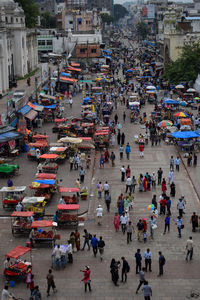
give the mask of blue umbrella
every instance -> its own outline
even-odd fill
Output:
[[[92,98],[89,97],[86,97],[82,100],[87,101],[88,101]]]
[[[130,70],[125,71],[130,73],[134,71],[132,69],[128,69]]]
[[[180,104],[182,106],[186,106],[187,104],[187,102],[183,101],[181,101]]]
[[[71,74],[63,72],[61,72],[61,76],[64,76],[71,77]]]

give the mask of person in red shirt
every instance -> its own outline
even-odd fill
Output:
[[[30,291],[31,292],[30,299],[32,297],[34,289],[35,289],[34,282],[34,276],[32,273],[31,277],[31,281],[29,285]]]
[[[87,291],[87,287],[88,285],[89,291],[93,291],[91,289],[90,281],[91,283],[90,276],[91,271],[89,266],[87,266],[86,265],[85,270],[79,270],[84,273],[84,278],[80,281],[83,281],[85,285],[85,292]]]
[[[140,157],[141,158],[145,157],[144,156],[144,146],[145,145],[141,144],[139,145]]]
[[[165,215],[167,203],[167,201],[163,195],[162,194],[162,199],[160,201],[160,215],[163,214]]]
[[[131,177],[131,170],[129,164],[126,169],[126,178]]]
[[[163,178],[161,185],[162,191],[164,194],[167,190],[167,188],[165,178]]]

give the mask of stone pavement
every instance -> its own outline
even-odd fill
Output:
[[[199,211],[199,200],[184,165],[180,166],[180,172],[174,172],[174,179],[176,186],[176,196],[172,201],[172,209],[171,230],[169,234],[163,235],[164,223],[164,216],[159,216],[158,227],[155,231],[154,241],[149,239],[146,244],[137,242],[136,231],[133,235],[133,241],[127,246],[126,237],[120,231],[115,233],[113,223],[114,215],[117,210],[116,205],[118,195],[125,192],[125,185],[120,180],[121,176],[120,169],[123,163],[126,168],[129,163],[131,170],[131,175],[137,176],[142,173],[157,171],[160,166],[164,172],[164,177],[168,178],[169,166],[169,159],[171,155],[177,156],[176,147],[163,144],[157,147],[145,146],[144,158],[140,160],[138,146],[133,139],[134,135],[144,131],[140,125],[131,124],[129,120],[129,112],[127,111],[127,120],[122,129],[126,135],[126,142],[130,142],[131,148],[131,153],[129,162],[125,157],[121,162],[119,158],[119,146],[117,145],[112,149],[116,155],[116,164],[113,168],[109,162],[102,170],[98,165],[100,154],[96,154],[94,172],[89,171],[86,177],[86,185],[90,187],[91,196],[89,200],[80,203],[82,212],[89,208],[88,215],[84,225],[79,227],[79,231],[83,236],[83,228],[87,228],[89,232],[93,234],[102,235],[106,245],[103,263],[98,256],[94,258],[91,250],[74,253],[74,261],[73,265],[68,264],[65,270],[53,271],[58,291],[47,299],[65,300],[78,299],[112,300],[117,299],[143,299],[142,292],[135,296],[135,291],[139,281],[138,275],[135,275],[135,261],[134,256],[136,249],[140,247],[142,255],[149,246],[153,254],[152,273],[147,272],[146,276],[153,289],[153,300],[184,300],[192,289],[199,290],[200,249],[199,232],[191,233],[190,217],[193,211]],[[44,299],[46,299],[46,275],[51,265],[51,248],[39,247],[32,250],[33,272],[35,276],[35,284],[39,284]],[[130,217],[135,228],[139,218],[144,217],[149,218],[150,214],[146,207],[151,203],[152,195],[156,194],[158,199],[162,189],[158,185],[155,190],[140,194],[137,186],[135,191],[133,208],[130,212]],[[20,244],[24,246],[27,239],[23,237],[14,238],[11,234],[9,218],[0,218],[1,229],[0,234],[1,239],[0,250],[0,256],[3,263],[5,253]],[[109,265],[112,258],[119,259],[124,255],[129,262],[131,270],[128,276],[128,282],[117,287],[112,284]],[[20,163],[20,175],[13,178],[15,184],[22,184],[29,185],[33,179],[36,169],[36,162],[28,162],[24,154],[14,161]],[[177,200],[181,194],[185,195],[186,201],[186,213],[183,219],[185,227],[180,240],[177,236],[177,230],[174,220],[178,214],[176,207]],[[104,201],[97,199],[96,185],[100,179],[103,183],[106,179],[110,185],[112,200],[110,213],[106,212]],[[65,186],[73,185],[78,174],[76,171],[69,172],[69,163],[67,162],[59,167],[58,178],[63,180]],[[85,294],[81,280],[83,276],[80,271],[86,264],[91,267],[92,292]],[[195,244],[193,261],[186,263],[185,258],[185,247],[186,241],[191,234]],[[76,115],[80,112],[81,98],[80,94],[75,98],[72,111],[66,105],[65,116]],[[16,296],[20,296],[24,299],[28,299],[29,292],[26,288],[24,283],[16,283],[16,286],[12,289]],[[158,253],[161,249],[166,259],[166,264],[164,268],[164,274],[163,278],[158,278]],[[103,224],[98,227],[96,217],[96,209],[99,203],[103,204],[104,211]],[[72,230],[63,229],[58,231],[61,235],[61,243],[66,243]],[[57,195],[47,208],[46,212],[50,214],[54,212],[59,195]],[[124,106],[119,106],[117,110],[121,124]],[[51,125],[45,125],[40,131],[51,133]],[[148,116],[153,107],[148,104],[142,111],[146,111]],[[56,141],[56,134],[51,134],[50,141]],[[1,289],[5,281],[2,275],[0,282]],[[1,178],[1,186],[6,184],[6,180]],[[0,208],[1,214],[7,214]],[[95,158],[94,153],[91,158]]]

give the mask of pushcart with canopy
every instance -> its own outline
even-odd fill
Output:
[[[2,204],[4,209],[9,210],[14,210],[17,204],[24,198],[24,194],[26,189],[26,186],[14,186],[10,187],[2,187],[0,191],[1,194],[2,192]]]
[[[47,202],[45,201],[45,197],[25,197],[22,202],[22,204],[24,208],[27,212],[32,212],[34,213],[34,217],[43,217],[45,213],[45,206]]]
[[[35,192],[34,196],[39,197],[45,197],[45,198],[46,201],[50,200],[52,196],[56,191],[56,180],[50,179],[37,179],[32,182],[32,183],[29,187],[34,190],[35,190]]]
[[[18,246],[8,253],[6,255],[7,258],[15,259],[16,261],[15,263],[11,263],[11,264],[8,268],[4,269],[4,274],[8,280],[12,279],[19,280],[25,280],[26,276],[26,272],[28,267],[32,265],[31,260],[31,248],[20,246]],[[26,260],[22,261],[20,258],[28,252],[30,252],[30,262],[24,261]]]
[[[39,220],[37,221],[32,222],[31,228],[34,229],[33,239],[33,243],[36,245],[37,244],[48,244],[52,245],[53,248],[55,244],[55,240],[60,238],[61,237],[57,234],[56,233],[55,227],[58,224],[50,220]],[[53,228],[50,231],[42,230],[42,228]],[[38,229],[40,230],[37,230]]]
[[[58,226],[71,227],[77,227],[78,225],[78,215],[79,205],[77,204],[58,204],[57,207],[58,212],[59,216],[58,222]]]
[[[58,169],[58,163],[57,165],[56,161],[58,157],[58,155],[56,154],[42,154],[40,158],[47,160],[42,164],[41,168],[44,173],[57,173]]]
[[[34,212],[30,211],[14,211],[11,215],[11,224],[12,232],[13,236],[18,235],[25,235],[30,233],[31,227],[32,219]]]
[[[77,204],[78,202],[78,198],[77,193],[81,192],[80,191],[80,189],[78,188],[59,187],[59,191],[61,195],[61,196],[65,202],[65,204]]]

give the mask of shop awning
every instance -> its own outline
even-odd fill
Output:
[[[31,121],[35,119],[38,114],[39,113],[32,109],[24,116],[27,118],[31,120]]]
[[[18,211],[12,211],[14,212],[10,215],[13,217],[29,217],[33,216],[34,212],[32,211],[20,211],[22,212]]]
[[[44,107],[43,109],[43,106],[37,105],[32,104],[34,103],[28,102],[28,105],[33,109],[40,112],[43,111]]]
[[[78,210],[79,209],[79,205],[77,204],[58,204],[57,207],[58,210]]]
[[[171,134],[172,136],[172,137],[181,139],[182,137],[182,139],[193,138],[198,138],[200,135],[200,134],[199,134],[194,131],[177,131],[179,132],[175,132]]]
[[[9,131],[11,132],[5,132],[7,133],[0,134],[0,143],[9,141],[10,140],[14,140],[22,138],[22,134],[19,133],[14,131]]]
[[[56,180],[50,179],[45,179],[41,180],[43,179],[37,179],[39,180],[35,180],[33,181],[41,184],[52,185],[54,185],[56,182]]]
[[[32,108],[28,105],[26,105],[19,110],[17,111],[23,115],[26,115],[31,109]]]
[[[33,228],[48,227],[53,227],[53,221],[47,220],[40,220],[36,221],[32,222],[32,223],[31,227]]]
[[[67,69],[71,71],[81,72],[81,69],[77,68],[69,67]]]
[[[75,83],[79,81],[76,79],[65,77],[61,76],[60,78],[60,82],[73,83]]]
[[[46,173],[39,173],[36,178],[37,179],[51,179],[55,180],[56,178],[56,174]]]
[[[17,118],[11,122],[10,126],[15,127],[16,127],[18,122],[18,118]]]
[[[59,187],[59,192],[62,193],[75,193],[80,192],[80,189],[75,187],[76,188],[71,187],[73,188],[63,187]]]

